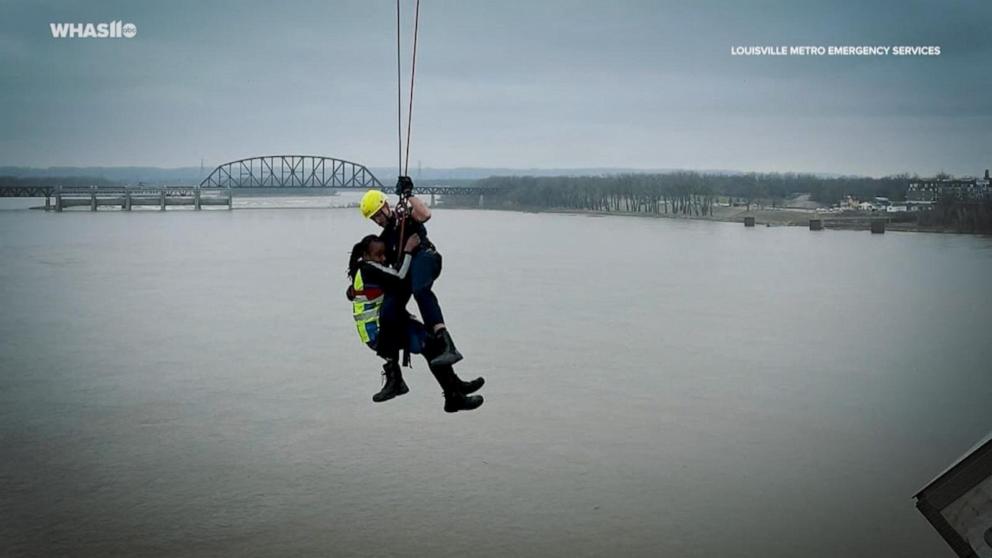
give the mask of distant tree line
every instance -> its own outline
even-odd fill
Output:
[[[752,174],[734,175],[675,172],[663,174],[625,174],[602,176],[576,176],[542,177],[524,176],[492,177],[476,181],[475,186],[496,188],[495,193],[486,196],[486,205],[490,207],[533,209],[569,209],[663,214],[668,213],[701,216],[708,215],[719,197],[728,198],[745,205],[775,205],[778,201],[796,194],[809,194],[813,201],[829,204],[837,203],[846,195],[867,200],[881,195],[897,202],[904,199],[910,176],[902,175],[881,178],[853,177],[825,178],[807,174]],[[449,196],[446,202],[453,205],[474,204],[478,200],[473,196],[457,197]]]
[[[992,230],[992,200],[987,199],[982,201],[963,201],[952,199],[942,199],[937,202],[932,210],[920,213],[918,217],[918,224],[922,226],[942,228],[958,232],[991,234]]]

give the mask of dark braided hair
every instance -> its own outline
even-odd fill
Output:
[[[360,266],[360,260],[368,251],[370,244],[377,241],[381,241],[377,235],[371,234],[364,237],[357,243],[353,247],[350,256],[347,272],[347,276],[353,279],[357,273]]]

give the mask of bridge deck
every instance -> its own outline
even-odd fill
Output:
[[[498,189],[492,188],[468,186],[428,185],[416,187],[415,193],[419,195],[468,195],[492,193]],[[56,196],[59,186],[6,186],[0,185],[0,197],[32,197],[39,198]],[[323,192],[354,191],[364,189],[349,186],[339,187],[287,186],[283,187],[241,186],[234,186],[229,189],[236,191],[257,191],[264,190],[278,196],[278,190],[287,190]],[[188,191],[193,192],[198,186],[136,187],[109,187],[101,186],[96,188],[99,194],[117,192],[123,195],[126,191],[134,194],[141,192],[151,192],[156,194],[160,189]],[[76,193],[84,193],[88,195],[92,188],[63,188],[63,194]],[[205,192],[209,190],[227,190],[227,188],[219,188],[199,187],[201,191]]]
[[[305,187],[293,186],[277,187],[245,186],[232,188],[191,186],[136,187],[124,186],[82,188],[78,187],[38,186],[0,186],[0,197],[45,197],[45,209],[61,210],[72,207],[88,207],[94,211],[100,207],[119,207],[127,211],[133,207],[156,206],[163,210],[169,206],[191,206],[198,210],[203,206],[226,206],[231,210],[235,191],[264,191],[277,197],[280,190],[319,192],[354,191],[355,187]],[[415,193],[419,195],[429,195],[432,206],[436,195],[478,195],[481,206],[485,194],[491,193],[496,189],[461,186],[430,185],[416,188]]]

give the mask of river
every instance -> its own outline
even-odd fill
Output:
[[[0,215],[0,554],[7,556],[458,556],[526,556],[951,557],[952,553],[914,507],[913,494],[992,428],[991,239],[976,236],[765,228],[686,220],[438,209],[428,229],[446,259],[436,290],[464,359],[457,367],[463,377],[486,376],[486,404],[475,413],[444,414],[441,394],[421,360],[406,374],[411,393],[387,403],[373,404],[369,396],[380,388],[379,363],[355,334],[343,276],[350,245],[375,228],[352,209],[297,209],[48,213],[8,207]]]

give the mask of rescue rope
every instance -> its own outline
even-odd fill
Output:
[[[399,176],[409,176],[409,153],[411,140],[413,100],[415,81],[416,57],[419,32],[419,12],[420,0],[416,0],[411,68],[411,73],[409,97],[405,162],[403,158],[401,99],[402,95],[401,66],[401,22],[400,0],[396,0],[397,25],[397,124],[399,153],[398,170]],[[402,213],[400,218],[399,244],[396,250],[402,250],[405,240],[405,223],[410,209],[406,198],[401,195],[397,207]]]
[[[409,97],[406,149],[406,153],[404,167],[404,175],[409,177],[409,159],[410,143],[412,124],[412,115],[416,64],[417,46],[419,31],[419,12],[420,0],[416,0],[415,9],[415,17],[412,54],[411,73]]]
[[[416,60],[419,31],[419,12],[420,0],[416,0],[411,67],[406,142],[405,160],[403,156],[402,125],[402,111],[401,107],[402,91],[401,64],[401,11],[400,0],[396,0],[397,46],[397,129],[398,151],[398,175],[403,176],[408,176],[409,170],[409,158],[412,128],[412,114],[415,83]]]
[[[398,159],[398,182],[400,176],[409,176],[409,156],[411,139],[413,99],[415,82],[417,43],[419,32],[419,12],[420,0],[416,0],[414,25],[408,112],[405,161],[403,157],[401,100],[402,96],[401,63],[401,21],[400,0],[396,0],[397,28],[397,109]],[[396,192],[401,196],[396,208],[401,211],[400,219],[399,240],[396,248],[398,252],[403,250],[405,243],[405,226],[410,210],[408,199],[400,192]],[[403,349],[402,366],[410,367],[410,354],[409,345]]]
[[[401,109],[401,48],[400,7],[400,0],[396,0],[396,34],[397,40],[396,44],[397,50],[396,54],[397,64],[397,129],[398,151],[398,174],[402,176],[402,126],[401,122],[402,118]]]

